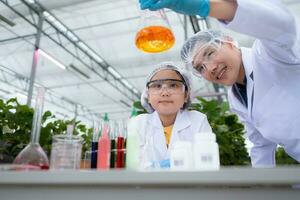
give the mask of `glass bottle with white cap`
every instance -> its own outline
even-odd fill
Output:
[[[220,167],[219,154],[219,150],[218,145],[216,142],[216,135],[212,133],[197,133],[199,134],[195,134],[194,138],[193,153],[194,168],[197,170],[218,170]]]

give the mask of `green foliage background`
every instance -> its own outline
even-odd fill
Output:
[[[194,103],[190,106],[189,110],[196,110],[205,114],[206,114],[213,131],[216,135],[217,141],[219,145],[220,159],[221,165],[250,165],[250,160],[245,146],[244,131],[244,126],[238,121],[238,117],[234,114],[229,112],[229,106],[227,102],[220,103],[216,100],[212,100],[208,101],[202,98],[197,97],[198,103]]]
[[[23,105],[19,104],[16,98],[12,98],[5,102],[2,100],[0,100],[0,163],[11,163],[18,153],[29,143],[31,134],[33,114],[33,109],[28,107],[27,105]],[[74,120],[64,120],[58,119],[49,111],[43,112],[42,123],[40,138],[40,144],[45,151],[49,157],[51,148],[52,140],[52,136],[58,134],[65,134],[67,125],[70,124],[74,124]],[[84,140],[83,144],[83,148],[82,152],[90,148],[91,141],[92,135],[92,129],[87,127],[79,121],[75,121],[74,135],[80,135]]]

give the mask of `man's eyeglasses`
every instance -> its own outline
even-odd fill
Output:
[[[220,41],[215,41],[210,43],[209,43],[202,47],[198,50],[197,51],[193,59],[193,74],[194,74],[199,77],[200,77],[204,74],[207,69],[207,64],[211,63],[218,54],[220,49],[221,49],[222,42]]]

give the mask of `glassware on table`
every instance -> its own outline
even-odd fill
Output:
[[[116,139],[118,131],[118,127],[116,121],[110,121],[109,125],[110,127],[110,135],[109,133],[110,141],[110,168],[115,168],[116,166],[116,152],[115,154],[116,148]]]
[[[22,170],[40,170],[38,169],[44,170],[49,169],[49,161],[47,156],[43,149],[41,147],[39,143],[41,124],[42,117],[45,92],[45,88],[41,87],[39,88],[38,89],[38,93],[36,98],[36,102],[33,119],[30,143],[18,154],[13,163],[13,164],[17,164],[25,166]]]
[[[104,117],[101,130],[102,132],[98,142],[97,163],[97,169],[102,170],[106,170],[110,168],[110,156],[111,144],[110,135],[111,129],[108,117],[106,112]]]
[[[90,161],[92,161],[92,157],[93,153],[97,153],[97,149],[96,152],[90,151],[86,151],[84,154],[84,158],[85,159],[81,160],[81,164],[80,168],[83,169],[89,169],[93,168],[91,166],[92,162]]]
[[[145,52],[152,53],[157,53],[165,51],[169,49],[173,46],[175,42],[175,38],[170,27],[165,13],[163,9],[161,9],[156,11],[144,10],[141,11],[141,19],[140,28],[136,35],[135,40],[136,47]]]
[[[125,125],[123,121],[119,121],[118,123],[116,143],[116,168],[125,168],[126,153],[125,144],[125,138],[126,134]]]
[[[50,169],[67,170],[71,169],[72,170],[76,170],[80,169],[81,155],[82,147],[82,143],[83,139],[79,136],[73,135],[54,135],[52,138],[51,158],[50,161]]]
[[[97,123],[94,128],[92,140],[91,145],[91,167],[92,169],[96,169],[97,167],[97,160],[98,154],[97,156],[98,145],[98,141],[100,136],[101,128],[101,121],[99,124]]]

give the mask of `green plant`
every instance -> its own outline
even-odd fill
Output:
[[[291,165],[300,164],[297,161],[292,158],[286,153],[282,147],[278,147],[280,148],[277,148],[276,155],[276,164],[279,165]]]
[[[16,98],[12,98],[5,102],[0,99],[0,163],[5,162],[9,163],[13,161],[17,154],[29,143],[33,116],[33,109],[28,107],[27,105],[23,105],[19,104]],[[60,134],[65,133],[68,124],[75,124],[74,135],[80,135],[83,139],[83,152],[90,148],[90,143],[92,136],[92,128],[89,129],[79,121],[74,122],[74,120],[65,120],[57,119],[49,110],[43,113],[42,124],[40,138],[40,143],[42,147],[49,156],[51,148],[52,140],[52,136],[56,134]]]
[[[229,106],[227,102],[220,103],[216,100],[211,100],[209,101],[197,96],[198,103],[194,103],[190,106],[189,110],[196,110],[206,114],[213,131],[216,135],[219,146],[220,154],[220,159],[221,165],[249,165],[250,161],[245,145],[244,132],[244,126],[238,121],[238,117],[234,114],[229,112]]]
[[[137,101],[133,103],[133,107],[136,108],[137,114],[137,115],[145,113],[147,113],[146,109],[143,107],[140,101]]]

